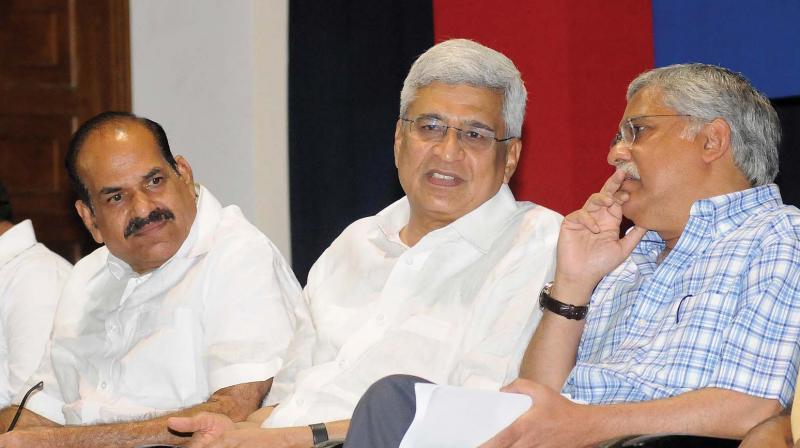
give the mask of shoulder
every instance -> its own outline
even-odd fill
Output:
[[[373,216],[365,217],[357,220],[347,226],[337,238],[336,237],[330,246],[339,245],[346,245],[356,241],[362,241],[366,239],[368,233],[377,229],[377,225],[379,218],[376,214]]]
[[[273,288],[277,286],[294,289],[299,286],[291,267],[279,250],[268,237],[245,218],[238,206],[227,206],[222,210],[220,220],[214,231],[211,245],[203,256],[201,269],[208,274],[203,277],[211,291],[231,287],[232,282],[244,285],[253,290],[266,287]]]
[[[334,270],[348,269],[352,266],[362,264],[366,258],[370,257],[364,254],[371,253],[368,249],[370,244],[370,237],[378,228],[379,216],[369,216],[355,221],[345,228],[322,253],[310,268],[307,284],[312,286],[332,274]]]
[[[749,218],[736,232],[735,238],[752,239],[754,248],[759,251],[763,251],[766,247],[779,246],[800,248],[800,211],[795,206],[783,205],[768,209]]]
[[[213,236],[213,243],[209,251],[217,255],[235,255],[244,256],[248,255],[264,257],[271,260],[278,251],[272,242],[265,234],[246,219],[238,206],[231,205],[223,208],[221,212],[220,219]]]
[[[60,256],[50,250],[41,243],[37,243],[21,253],[13,260],[15,267],[19,270],[39,272],[43,274],[50,273],[67,273],[72,269],[72,265]]]
[[[101,246],[78,261],[74,266],[71,273],[70,280],[74,277],[88,279],[95,275],[106,266],[108,258],[109,252],[105,246]]]
[[[520,232],[524,235],[541,238],[557,238],[559,233],[561,224],[564,219],[562,215],[548,208],[529,202],[518,202],[518,219],[520,223]]]

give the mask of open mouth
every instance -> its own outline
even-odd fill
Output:
[[[427,178],[430,183],[439,186],[454,186],[458,185],[463,182],[463,179],[453,173],[450,173],[436,170],[432,170],[425,174]]]

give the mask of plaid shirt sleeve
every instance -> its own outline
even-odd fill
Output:
[[[729,389],[760,397],[779,400],[782,406],[787,407],[792,400],[800,357],[800,239],[794,231],[773,233],[773,238],[767,238],[758,254],[751,261],[747,275],[742,280],[740,306],[731,324],[725,333],[720,362],[708,386]]]

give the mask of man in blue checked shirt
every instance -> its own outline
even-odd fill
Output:
[[[527,349],[520,378],[504,390],[531,395],[534,405],[516,421],[482,446],[486,448],[586,446],[632,434],[683,433],[741,438],[755,425],[778,412],[792,401],[800,351],[800,210],[783,204],[777,186],[772,183],[778,169],[779,122],[774,108],[741,75],[713,65],[685,64],[651,70],[637,77],[628,87],[628,103],[607,161],[617,169],[600,191],[589,198],[583,208],[567,216],[561,227],[555,280],[541,292],[540,303],[546,311]],[[390,440],[369,429],[382,403],[370,399],[381,395],[404,379],[391,377],[373,386],[355,411],[347,447],[358,448],[367,440],[382,446],[396,446],[399,440]],[[624,238],[618,237],[623,214],[635,223]]]

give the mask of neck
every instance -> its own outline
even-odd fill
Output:
[[[14,224],[8,221],[0,221],[0,235],[4,234],[6,232],[11,229],[14,225]]]

